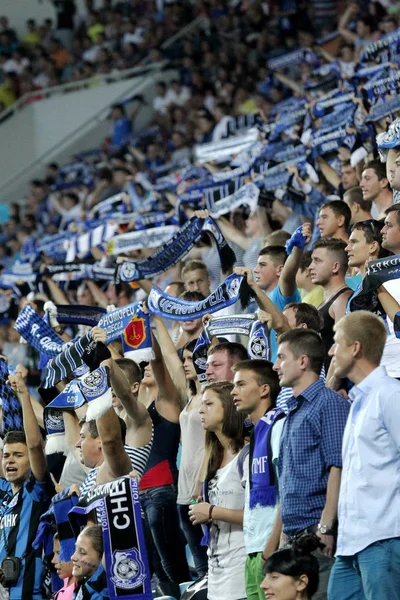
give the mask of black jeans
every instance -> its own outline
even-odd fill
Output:
[[[183,541],[179,523],[176,500],[177,496],[176,485],[166,485],[145,490],[140,496],[145,525],[147,532],[146,536],[150,558],[151,567],[160,582],[170,581],[177,584],[191,580],[185,552],[185,545]]]
[[[188,509],[189,511],[189,505],[183,505],[177,504],[181,527],[192,554],[196,571],[199,578],[203,577],[208,571],[207,547],[200,545],[203,535],[203,531],[200,525],[193,526],[189,518]]]

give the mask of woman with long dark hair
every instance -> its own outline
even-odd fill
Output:
[[[244,485],[244,475],[248,458],[248,447],[245,446],[244,425],[245,416],[237,412],[232,400],[231,393],[234,385],[230,382],[222,381],[208,384],[204,387],[201,407],[199,411],[203,427],[206,431],[206,454],[207,468],[204,487],[204,502],[191,505],[189,512],[193,525],[207,524],[208,552],[208,600],[240,600],[246,597],[244,576],[246,555],[243,532],[243,513],[245,500]]]
[[[317,591],[319,582],[319,567],[317,558],[310,553],[322,547],[320,540],[315,534],[306,534],[294,541],[290,547],[284,548],[275,552],[269,557],[264,566],[263,572],[265,576],[261,586],[264,591],[267,600],[310,600]]]

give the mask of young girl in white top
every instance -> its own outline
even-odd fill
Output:
[[[229,382],[215,382],[204,386],[201,407],[199,411],[203,427],[206,431],[206,445],[207,471],[204,489],[205,502],[192,505],[189,510],[190,518],[193,524],[208,524],[208,600],[240,600],[246,597],[245,588],[245,567],[246,553],[243,532],[243,512],[245,500],[243,472],[246,472],[246,462],[248,458],[248,449],[245,445],[244,430],[245,417],[236,411],[231,395],[233,384]]]

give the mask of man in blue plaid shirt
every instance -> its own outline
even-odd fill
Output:
[[[337,512],[342,463],[341,455],[343,434],[350,406],[342,396],[327,388],[319,377],[324,358],[324,347],[320,335],[314,331],[305,329],[296,329],[284,333],[279,339],[278,355],[274,368],[278,373],[281,386],[293,387],[293,395],[288,401],[289,413],[283,428],[278,465],[280,502],[280,518],[283,531],[281,542],[285,542],[305,532],[315,532],[325,546],[322,552],[316,553],[320,566],[320,584],[315,600],[326,600],[329,575],[333,562],[337,529]],[[263,556],[271,553],[268,542]]]

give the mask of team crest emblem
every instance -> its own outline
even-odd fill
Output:
[[[129,262],[125,262],[122,266],[121,271],[121,277],[125,280],[129,281],[133,279],[137,276],[138,273],[136,268],[135,265]]]
[[[115,551],[113,555],[113,560],[111,568],[112,573],[111,580],[116,587],[124,589],[132,589],[142,585],[146,577],[144,565],[139,555],[139,551],[135,548],[124,551]]]
[[[86,387],[92,388],[96,388],[101,384],[103,377],[101,371],[97,370],[90,373],[84,378],[83,383]]]
[[[233,298],[237,296],[239,291],[240,286],[240,282],[238,278],[235,278],[231,283],[227,291],[228,291],[228,294],[229,298]]]
[[[265,358],[266,351],[267,349],[265,340],[261,337],[256,337],[251,341],[250,350],[250,354],[256,358]]]
[[[145,341],[147,336],[144,318],[138,318],[136,315],[129,323],[126,328],[124,332],[124,337],[125,341],[128,346],[136,349]]]

